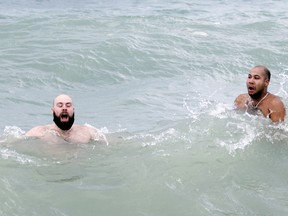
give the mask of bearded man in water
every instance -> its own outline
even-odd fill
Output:
[[[26,134],[27,137],[37,137],[47,141],[55,141],[55,136],[65,141],[73,143],[87,143],[91,141],[98,141],[103,143],[108,144],[105,135],[99,130],[91,126],[81,125],[74,125],[74,109],[72,99],[67,95],[62,94],[58,96],[54,99],[52,108],[51,109],[53,113],[53,118],[54,124],[44,125],[35,127],[28,131]]]
[[[285,118],[286,112],[285,108],[283,103],[279,97],[268,92],[268,87],[270,80],[271,74],[269,70],[264,66],[254,66],[249,72],[248,77],[246,82],[248,93],[241,94],[235,99],[234,103],[237,108],[245,111],[249,113],[262,113],[265,118],[270,118],[272,122],[283,122]]]

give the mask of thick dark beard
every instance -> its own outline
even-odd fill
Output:
[[[74,122],[74,112],[72,117],[69,116],[69,118],[68,122],[61,122],[60,119],[60,115],[58,118],[55,113],[54,111],[53,113],[53,120],[56,125],[62,130],[66,130],[65,131],[69,130],[72,126]]]

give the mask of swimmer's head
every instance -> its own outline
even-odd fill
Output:
[[[260,98],[264,94],[266,94],[268,86],[270,81],[271,75],[270,71],[264,66],[255,66],[257,67],[253,67],[249,72],[248,77],[246,82],[248,93],[249,94],[251,98],[256,99]]]
[[[56,97],[53,102],[52,113],[53,111],[53,120],[58,127],[63,130],[69,130],[72,126],[74,122],[74,109],[72,101],[72,99],[67,95],[66,95],[63,94]]]

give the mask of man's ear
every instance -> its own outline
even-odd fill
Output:
[[[53,107],[52,106],[51,111],[52,115],[54,111]]]
[[[265,86],[267,87],[269,85],[270,81],[269,79],[265,79]]]

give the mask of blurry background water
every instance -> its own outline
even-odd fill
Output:
[[[0,215],[138,215],[153,216],[182,215],[288,215],[288,174],[285,167],[288,162],[288,129],[286,123],[276,126],[261,117],[234,112],[233,101],[237,95],[246,91],[245,82],[249,69],[258,64],[266,65],[272,73],[269,91],[279,95],[287,105],[288,64],[287,60],[288,4],[284,1],[267,0],[261,1],[237,0],[233,1],[221,0],[190,1],[180,0],[128,0],[114,1],[86,0],[80,1],[32,0],[0,1],[0,131]],[[69,144],[54,145],[38,140],[23,139],[23,134],[34,126],[53,122],[50,110],[53,98],[61,93],[69,94],[73,98],[76,114],[76,123],[81,124],[87,123],[101,129],[108,137],[109,145],[105,146],[94,143],[85,145]]]

